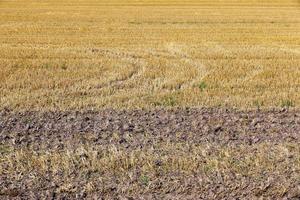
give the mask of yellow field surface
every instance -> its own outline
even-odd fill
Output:
[[[172,0],[82,0],[78,1],[72,0],[0,0],[0,108],[45,110],[50,109],[58,109],[125,108],[150,108],[158,106],[209,106],[236,107],[242,109],[261,107],[263,108],[289,106],[300,107],[300,1],[294,0],[227,0],[190,0],[186,1]]]

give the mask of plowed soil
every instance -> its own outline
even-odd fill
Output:
[[[297,111],[269,111],[259,112],[255,111],[245,112],[222,109],[176,109],[174,110],[158,110],[146,111],[142,110],[128,111],[119,111],[113,110],[77,112],[30,112],[16,113],[3,111],[0,115],[1,144],[7,144],[12,143],[17,146],[36,145],[46,144],[50,147],[57,148],[54,146],[64,143],[77,137],[84,137],[87,133],[94,136],[95,140],[89,141],[96,144],[105,144],[110,142],[109,134],[116,133],[122,135],[126,133],[130,134],[134,137],[143,137],[145,132],[162,140],[177,140],[176,133],[182,134],[180,140],[198,143],[215,143],[224,145],[231,144],[250,144],[264,142],[277,142],[292,141],[299,142],[300,138],[300,113]],[[122,144],[127,142],[121,139]]]
[[[0,114],[0,145],[1,163],[0,190],[1,198],[85,198],[139,198],[143,199],[164,198],[185,198],[193,199],[206,198],[210,199],[219,198],[286,198],[300,198],[300,171],[299,152],[300,132],[300,112],[295,110],[245,111],[222,109],[166,109],[121,111],[114,110],[65,112],[15,112],[3,109]],[[122,172],[121,164],[112,165],[111,169],[89,172],[94,175],[82,173],[82,162],[89,161],[88,167],[96,160],[90,156],[91,152],[100,151],[105,151],[112,148],[116,148],[113,152],[119,152],[119,160],[133,152],[145,152],[137,155],[135,161]],[[58,154],[63,160],[65,155],[71,154],[75,157],[79,155],[79,163],[54,171],[54,155]],[[201,166],[211,167],[209,171],[199,170]],[[46,169],[41,172],[38,170],[48,162]],[[105,165],[110,164],[117,161],[110,158]],[[181,159],[175,167],[176,162],[169,159]],[[211,154],[202,155],[202,153],[211,150]],[[144,164],[144,160],[148,161],[155,164]],[[85,153],[78,153],[78,149],[83,149]],[[144,170],[146,166],[151,166],[151,170]],[[242,161],[242,165],[232,163]],[[155,166],[164,171],[158,172]],[[199,161],[200,147],[202,156]],[[227,156],[231,161],[223,160]],[[104,162],[102,157],[97,162]],[[244,158],[252,159],[249,163]],[[67,160],[67,164],[75,161]],[[173,161],[174,167],[170,170]],[[197,163],[194,167],[188,166]],[[207,165],[211,162],[217,164]]]

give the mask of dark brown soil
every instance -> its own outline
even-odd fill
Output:
[[[0,112],[0,144],[7,144],[11,143],[15,145],[20,146],[48,144],[48,148],[57,147],[69,140],[80,137],[84,137],[87,132],[95,138],[91,141],[97,144],[104,144],[110,141],[110,135],[113,133],[122,134],[127,133],[137,137],[141,137],[149,134],[157,139],[162,139],[190,141],[194,143],[214,143],[226,145],[229,144],[252,144],[269,141],[274,142],[293,141],[300,142],[300,112],[296,111],[266,111],[262,112],[252,111],[248,112],[220,109],[176,109],[174,110],[158,110],[146,111],[142,110],[126,111],[107,110],[99,111],[73,112],[24,112],[20,113],[5,111]],[[176,133],[181,133],[181,138],[175,137]],[[123,139],[120,143],[126,143]]]
[[[222,109],[190,109],[186,109],[158,110],[145,110],[121,111],[113,110],[89,111],[17,112],[6,110],[0,111],[0,147],[7,146],[16,149],[28,148],[38,150],[45,149],[51,151],[58,151],[65,150],[67,145],[79,146],[85,144],[92,146],[101,146],[118,145],[127,150],[141,148],[145,145],[159,141],[168,141],[172,143],[209,144],[218,147],[230,146],[235,147],[241,145],[249,147],[265,143],[277,144],[284,143],[300,144],[300,111],[277,110],[267,111],[242,111]],[[220,197],[226,199],[248,199],[257,198],[261,195],[267,198],[269,195],[263,195],[265,189],[269,187],[269,178],[265,177],[264,181],[254,183],[251,178],[243,177],[238,178],[233,174],[230,187],[221,183],[224,177],[206,178],[195,175],[175,175],[166,174],[162,177],[168,184],[177,185],[173,192],[157,188],[158,193],[153,193],[154,189],[135,196],[144,199],[162,198],[172,199],[176,193],[177,199],[185,198],[196,199],[201,198],[205,199],[205,195],[209,195],[209,199]],[[52,199],[61,198],[84,198],[88,194],[77,192],[70,194],[55,193],[55,187],[64,181],[54,183],[50,176],[44,180],[43,192],[40,187],[29,185],[25,174],[22,179],[9,179],[6,175],[0,174],[0,187],[8,188],[0,193],[0,198],[11,198],[15,197],[32,198],[44,197]],[[287,170],[280,175],[268,174],[275,177],[274,182],[284,180],[288,183],[287,192],[283,192],[282,198],[294,197],[295,199],[300,198],[299,185],[292,177],[286,177],[291,173],[300,174],[298,172]],[[122,198],[122,193],[118,190],[118,182],[111,176],[110,181],[114,182],[114,186],[106,192],[106,196]],[[184,184],[187,189],[180,193],[180,184]],[[22,192],[9,188],[23,188]],[[101,193],[92,195],[100,199]],[[110,188],[107,184],[97,187]],[[134,139],[130,141],[126,139],[128,135]],[[172,176],[174,176],[178,182],[172,182]],[[197,186],[202,189],[197,192]],[[77,180],[79,185],[82,180]],[[270,196],[278,198],[278,196]]]

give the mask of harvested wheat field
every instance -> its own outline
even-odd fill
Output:
[[[165,0],[0,0],[0,199],[300,199],[300,0],[189,0],[185,1]]]

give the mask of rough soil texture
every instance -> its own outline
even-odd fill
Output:
[[[19,113],[3,111],[0,114],[0,140],[1,144],[5,144],[12,143],[17,146],[38,144],[39,145],[48,143],[49,147],[54,147],[54,145],[64,144],[67,140],[71,140],[79,136],[84,136],[86,132],[95,136],[94,144],[104,144],[110,141],[106,133],[110,134],[117,133],[121,135],[125,133],[129,133],[138,136],[143,135],[147,133],[159,139],[166,140],[166,139],[177,140],[176,133],[182,133],[181,140],[199,143],[238,144],[253,144],[263,142],[275,142],[292,141],[299,142],[300,138],[300,112],[296,111],[274,111],[256,112],[258,111],[245,112],[221,109],[176,109],[174,110],[158,110],[146,111],[142,110],[126,111],[107,110],[95,112],[96,111],[76,112],[27,112]],[[123,139],[120,143],[127,143]]]
[[[86,145],[92,148],[97,147],[108,148],[113,145],[118,147],[126,152],[149,147],[153,144],[188,144],[192,146],[207,145],[218,148],[243,148],[244,153],[249,155],[258,148],[265,144],[273,146],[283,144],[287,147],[291,144],[297,147],[300,141],[300,112],[296,110],[248,111],[242,111],[223,109],[190,109],[167,109],[122,111],[110,110],[95,111],[15,112],[3,109],[0,113],[0,145],[3,158],[2,162],[6,162],[4,148],[13,148],[14,150],[29,149],[37,152],[42,151],[57,152]],[[288,160],[294,158],[298,159],[295,155],[283,159],[286,166],[282,172],[269,170],[260,171],[262,179],[254,179],[246,175],[241,177],[233,173],[231,177],[229,172],[223,177],[219,177],[218,173],[208,176],[198,173],[183,174],[174,172],[157,175],[153,185],[157,184],[161,187],[145,187],[138,193],[133,194],[129,189],[131,183],[124,189],[124,180],[102,174],[96,175],[106,181],[99,185],[94,181],[93,192],[81,191],[84,180],[73,178],[71,182],[75,187],[57,191],[58,186],[64,184],[65,180],[54,179],[54,174],[42,175],[36,184],[29,183],[32,178],[31,172],[19,174],[19,178],[12,177],[4,172],[7,163],[2,163],[0,179],[0,198],[60,198],[98,198],[102,197],[113,198],[138,198],[142,199],[165,198],[171,199],[175,198],[193,199],[206,198],[210,199],[219,198],[233,199],[240,198],[277,198],[300,199],[299,164],[299,160]],[[140,177],[139,172],[133,172],[132,177]],[[283,188],[278,183],[287,184]],[[75,171],[73,177],[79,176]],[[166,186],[173,189],[162,189]],[[161,165],[158,160],[156,165]]]

